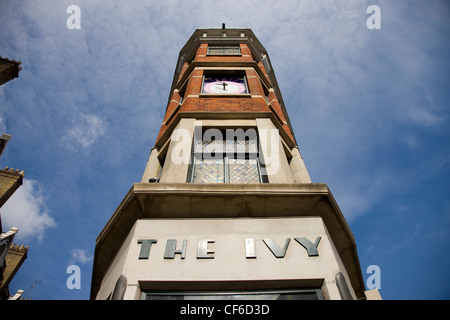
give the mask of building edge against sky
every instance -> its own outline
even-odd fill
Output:
[[[26,259],[28,252],[28,246],[20,245],[12,243],[19,229],[14,227],[7,231],[3,232],[2,226],[1,211],[0,213],[0,300],[15,300],[22,299],[23,289],[18,289],[16,294],[11,294],[9,286],[14,277]],[[22,185],[24,177],[24,171],[17,169],[6,167],[0,170],[0,208],[4,205],[20,186]],[[9,81],[19,77],[19,73],[22,69],[21,65],[21,61],[16,61],[0,56],[0,85],[3,85]],[[0,137],[0,158],[12,136],[3,132]]]
[[[368,299],[379,294],[366,294],[353,234],[326,183],[312,183],[300,153],[268,54],[251,29],[197,29],[180,51],[162,125],[140,182],[133,185],[99,235],[96,242],[91,287],[91,299],[158,299],[166,297],[221,296],[245,292],[273,298],[344,299]]]

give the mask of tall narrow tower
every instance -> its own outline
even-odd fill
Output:
[[[142,299],[230,297],[265,298],[320,299],[360,299],[366,297],[353,234],[326,184],[312,183],[300,153],[267,52],[250,29],[202,29],[196,30],[179,54],[163,122],[140,183],[134,184],[97,238],[90,299]]]

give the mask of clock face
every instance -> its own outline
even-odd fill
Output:
[[[225,78],[219,77],[205,77],[204,81],[203,90],[204,93],[211,93],[215,94],[219,93],[226,94],[237,94],[246,93],[245,79],[242,77]]]

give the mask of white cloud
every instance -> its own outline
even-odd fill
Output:
[[[61,140],[63,144],[70,149],[78,150],[79,149],[86,150],[100,138],[104,134],[106,130],[107,124],[105,120],[95,115],[91,114],[87,114],[79,113],[79,117],[75,120],[74,127],[68,130]]]
[[[43,238],[44,234],[47,229],[56,226],[54,219],[49,215],[44,198],[42,194],[42,190],[38,182],[34,180],[25,180],[23,184],[2,207],[2,223],[4,229],[14,227],[20,228],[17,237],[22,238],[30,238],[37,237],[40,242]]]
[[[71,259],[69,262],[70,266],[71,265],[79,263],[84,264],[92,260],[92,256],[88,255],[85,249],[73,249],[71,252]]]

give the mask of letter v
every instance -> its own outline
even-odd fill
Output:
[[[319,237],[316,238],[316,240],[314,244],[310,242],[307,238],[303,237],[299,238],[293,238],[306,249],[308,253],[308,256],[319,256],[319,254],[317,248],[321,239],[320,235]]]
[[[290,242],[290,238],[287,238],[286,242],[283,249],[281,249],[279,245],[272,239],[268,238],[270,239],[263,239],[263,241],[271,251],[277,259],[278,258],[284,258],[285,255]]]

